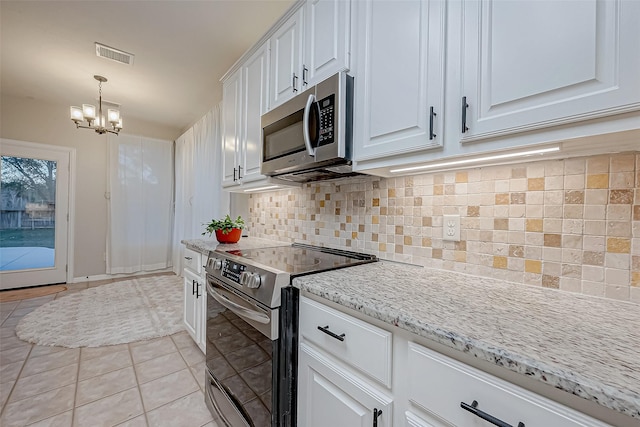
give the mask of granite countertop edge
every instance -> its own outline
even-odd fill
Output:
[[[566,392],[597,403],[603,406],[634,418],[640,418],[640,395],[632,391],[622,390],[530,357],[501,348],[476,339],[469,338],[463,331],[446,330],[434,325],[423,322],[399,311],[380,309],[385,306],[369,298],[357,298],[336,292],[326,292],[320,284],[315,285],[308,279],[314,276],[306,276],[303,284],[294,278],[294,286],[299,289],[376,319],[472,356],[545,383]]]

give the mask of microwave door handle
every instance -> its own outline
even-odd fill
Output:
[[[312,106],[315,101],[315,94],[310,94],[307,100],[306,105],[304,110],[303,121],[303,137],[307,151],[310,156],[315,157],[316,148],[312,147],[310,138],[309,129],[309,119]]]

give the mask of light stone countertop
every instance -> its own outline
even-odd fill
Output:
[[[289,246],[291,243],[251,237],[242,237],[236,244],[219,244],[215,238],[203,239],[187,239],[180,241],[188,248],[202,253],[207,256],[209,251],[213,251],[219,249],[226,251],[237,250],[244,250],[258,248],[282,246]]]
[[[294,278],[293,285],[305,291],[418,335],[513,371],[633,417],[640,419],[640,305],[609,300],[441,270],[430,269],[382,261],[374,263]]]

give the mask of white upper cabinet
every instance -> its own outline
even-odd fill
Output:
[[[265,178],[260,172],[262,148],[260,117],[267,110],[268,92],[268,69],[269,53],[268,42],[258,49],[244,62],[240,68],[226,79],[223,84],[223,119],[224,123],[223,142],[223,186],[228,189],[239,186],[244,183],[255,181]]]
[[[240,164],[241,134],[241,119],[242,115],[241,102],[242,101],[241,70],[238,70],[223,82],[223,102],[222,106],[223,128],[223,179],[222,183],[224,187],[237,184],[238,165]]]
[[[305,23],[302,79],[303,89],[308,85],[313,85],[327,78],[340,71],[349,69],[350,41],[350,0],[307,0],[304,13]]]
[[[243,158],[241,162],[242,167],[240,179],[244,182],[249,182],[264,178],[260,172],[262,153],[262,140],[261,117],[267,110],[268,100],[269,44],[267,42],[251,56],[242,68],[243,119],[242,146]]]
[[[338,72],[349,69],[350,41],[350,15],[351,2],[347,0],[309,0],[276,30],[271,37],[270,72],[270,109],[280,105],[306,89]]]
[[[301,73],[302,63],[302,44],[303,8],[300,8],[279,28],[275,31],[271,38],[271,52],[270,57],[271,61],[270,88],[270,109],[281,104],[294,96],[300,91],[302,83]]]
[[[445,2],[441,0],[415,0],[403,1],[381,0],[354,3],[356,17],[356,56],[355,96],[354,153],[355,160],[360,161],[439,147],[443,144],[443,127],[445,39]]]
[[[464,0],[461,10],[460,25],[460,46],[461,91],[460,98],[447,100],[458,105],[462,117],[462,96],[467,98],[465,133],[462,118],[458,124],[462,141],[481,139],[600,117],[638,109],[640,105],[640,55],[638,49],[640,38],[640,2],[619,0],[540,1],[534,0],[511,1],[505,0]]]

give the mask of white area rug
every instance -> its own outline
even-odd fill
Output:
[[[147,277],[108,284],[70,294],[45,304],[26,315],[17,325],[16,334],[22,340],[45,346],[59,346],[72,348],[83,347],[95,347],[125,343],[169,335],[183,330],[182,315],[182,280],[179,276],[163,276]]]

